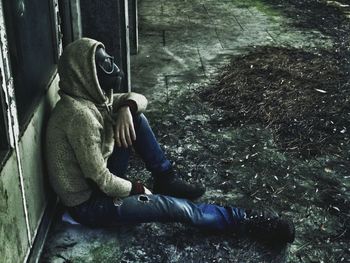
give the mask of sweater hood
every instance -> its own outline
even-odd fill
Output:
[[[58,71],[60,78],[59,86],[61,93],[77,98],[82,98],[91,101],[96,104],[104,104],[109,100],[99,85],[95,63],[95,52],[98,47],[105,47],[102,43],[92,39],[86,38],[82,38],[75,41],[66,46],[60,59],[58,65]]]

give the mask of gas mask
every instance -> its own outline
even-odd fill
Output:
[[[120,87],[122,79],[124,75],[122,71],[119,68],[114,62],[114,57],[107,54],[104,48],[98,46],[95,53],[95,60],[98,80],[101,88],[106,94],[110,94],[114,90],[120,92]]]

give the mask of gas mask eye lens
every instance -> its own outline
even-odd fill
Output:
[[[100,65],[99,65],[102,70],[107,74],[111,74],[113,72],[114,68],[114,57],[108,57],[106,56]]]
[[[104,48],[100,47],[99,46],[96,50],[95,56],[95,60],[97,67],[103,71],[101,72],[107,73],[105,74],[110,74],[113,72],[114,68],[114,57],[109,55],[105,50]]]

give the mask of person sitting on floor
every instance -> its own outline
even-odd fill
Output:
[[[50,180],[53,188],[73,219],[82,224],[92,227],[100,227],[149,222],[181,222],[205,229],[224,231],[252,237],[264,241],[283,243],[294,242],[294,224],[290,221],[279,217],[276,213],[239,208],[233,206],[225,207],[212,204],[198,204],[192,201],[205,193],[205,189],[202,185],[185,182],[172,166],[159,145],[151,128],[143,112],[146,108],[147,100],[143,95],[132,92],[124,93],[112,93],[120,84],[123,74],[114,61],[113,57],[107,54],[103,44],[93,39],[83,38],[67,45],[59,61],[58,70],[60,79],[59,86],[60,99],[56,105],[50,117],[47,129],[47,163]],[[132,147],[139,155],[154,178],[153,190],[154,194],[139,181],[130,182],[125,176]]]

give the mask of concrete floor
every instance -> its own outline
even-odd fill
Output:
[[[185,179],[201,181],[207,185],[208,191],[201,201],[220,200],[231,202],[245,198],[238,190],[226,192],[212,186],[223,183],[223,179],[217,176],[221,173],[215,165],[214,159],[226,148],[231,139],[232,131],[207,126],[208,120],[220,118],[220,110],[212,108],[198,99],[196,92],[211,83],[221,68],[229,62],[232,55],[243,54],[257,46],[264,45],[300,47],[307,50],[311,50],[321,46],[325,48],[332,46],[332,41],[317,31],[307,31],[294,28],[288,19],[271,7],[263,5],[259,1],[215,0],[141,0],[139,4],[140,47],[139,54],[132,57],[132,81],[134,91],[144,94],[149,100],[149,107],[147,113],[158,137],[169,157],[187,172]],[[282,252],[268,251],[247,241],[239,242],[232,238],[218,236],[212,237],[176,224],[146,224],[142,226],[111,229],[91,229],[59,221],[52,227],[40,262],[215,262],[282,262],[297,260],[293,253],[301,249],[302,243],[296,243]],[[137,159],[132,161],[131,176],[145,177],[147,184],[149,176]],[[251,202],[259,204],[259,199]],[[209,173],[210,177],[201,176]],[[228,175],[233,171],[225,171]]]

